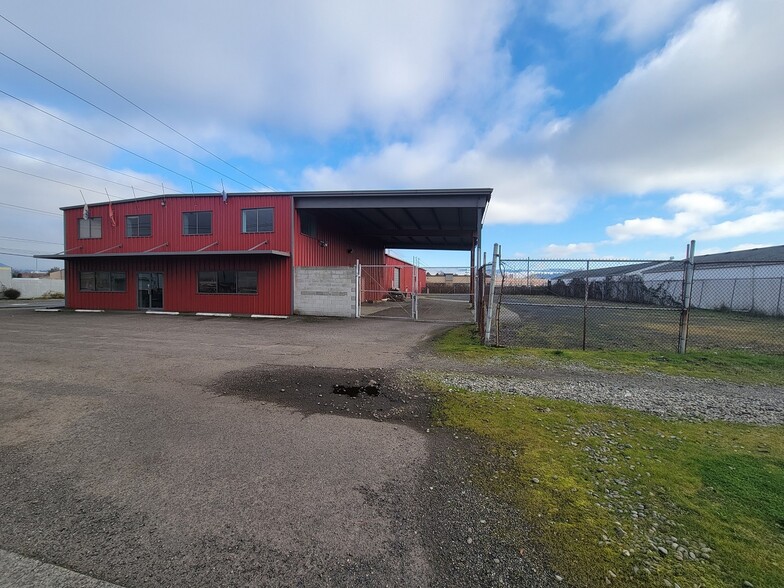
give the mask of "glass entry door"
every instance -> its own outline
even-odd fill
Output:
[[[141,309],[163,309],[163,273],[159,272],[140,272],[137,279],[138,301],[138,307]]]

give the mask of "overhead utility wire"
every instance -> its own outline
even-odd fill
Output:
[[[277,191],[276,189],[248,174],[182,133],[111,87],[42,41],[1,14],[1,18],[21,32],[48,50],[53,53],[90,78],[120,98],[187,141],[213,157],[257,183],[273,191]]]
[[[35,75],[46,81],[101,112],[163,146],[189,159],[195,163],[219,175],[223,175],[220,171],[194,158],[148,133],[131,124],[99,106],[68,89],[56,82],[20,62],[0,50],[0,55],[11,61]],[[246,188],[252,190],[253,188],[229,176],[224,176],[228,179]]]
[[[28,254],[12,253],[8,251],[0,250],[0,254],[18,257],[34,258],[37,256]]]
[[[62,216],[61,213],[57,213],[49,211],[21,206],[4,202],[0,202],[0,206],[2,206],[17,209],[34,212],[49,215],[58,217],[58,218]]]
[[[10,171],[33,177],[47,181],[63,185],[70,187],[99,194],[104,194],[105,192],[100,191],[58,180],[57,180],[29,172],[24,171],[14,168],[2,165],[0,165],[0,169],[4,169]],[[122,197],[115,195],[107,195],[109,196],[113,196],[118,199]]]
[[[221,192],[210,186],[156,162],[146,157],[128,149],[98,135],[64,119],[42,108],[36,106],[1,89],[0,93],[28,106],[59,121],[64,123],[95,138],[156,166],[162,169],[207,188],[212,192]]]
[[[44,148],[77,160],[111,172],[117,174],[122,175],[135,180],[156,186],[160,185],[169,193],[181,193],[179,190],[159,184],[153,181],[104,166],[100,164],[74,155],[50,146],[19,135],[3,129],[0,129],[1,132]]]
[[[29,155],[4,147],[0,146],[0,149],[14,154],[23,157],[42,163],[69,171],[82,175],[94,178],[103,181],[111,183],[124,187],[134,189],[134,187],[129,185],[91,174],[51,162]],[[151,194],[158,194],[154,192],[140,188],[137,190]]]
[[[5,236],[0,235],[0,240],[9,240],[27,242],[39,243],[48,244],[61,245],[63,242],[51,242],[31,239],[27,239],[15,237]]]

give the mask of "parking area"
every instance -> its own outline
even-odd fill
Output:
[[[263,321],[115,314],[35,313],[29,310],[3,311],[4,344],[0,350],[0,397],[0,548],[123,585],[213,585],[252,584],[266,577],[270,584],[342,584],[381,574],[395,584],[417,584],[429,571],[415,527],[391,517],[371,497],[415,493],[416,476],[427,460],[424,431],[400,423],[303,412],[281,403],[251,401],[222,391],[220,378],[254,368],[259,390],[273,378],[298,385],[297,367],[308,368],[312,386],[323,386],[326,405],[334,380],[366,377],[365,368],[384,368],[404,359],[412,347],[431,334],[432,327],[411,323],[390,324],[381,330],[367,321],[303,319]],[[321,382],[318,368],[340,366],[343,372],[328,371]]]

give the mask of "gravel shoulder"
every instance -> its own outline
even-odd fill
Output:
[[[604,372],[578,365],[558,365],[536,362],[534,366],[518,367],[504,363],[485,362],[467,363],[434,355],[432,361],[422,361],[422,370],[446,386],[481,392],[493,392],[567,400],[596,405],[604,404],[653,414],[662,418],[707,421],[717,420],[740,423],[764,425],[784,425],[784,390],[778,387],[761,385],[740,385],[726,382],[652,373],[637,375]]]

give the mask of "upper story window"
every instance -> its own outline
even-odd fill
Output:
[[[102,234],[102,226],[100,217],[90,218],[86,219],[80,218],[78,222],[79,235],[79,239],[86,239],[101,238]]]
[[[300,212],[300,230],[302,234],[315,238],[317,235],[317,226],[315,217],[311,214],[306,212]]]
[[[259,208],[257,209],[242,209],[242,233],[253,233],[274,232],[273,208]]]
[[[208,211],[201,211],[197,212],[183,212],[183,235],[207,235],[212,233],[212,212]]]
[[[142,237],[151,236],[151,215],[149,214],[126,216],[126,237]]]

